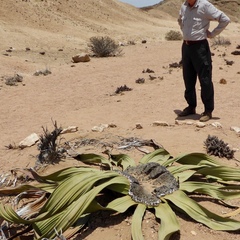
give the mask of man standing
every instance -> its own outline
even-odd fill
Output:
[[[181,7],[178,22],[181,28],[183,34],[182,55],[183,76],[185,87],[185,91],[184,96],[188,105],[183,111],[179,113],[179,116],[186,116],[197,113],[196,112],[197,101],[195,85],[196,86],[197,77],[199,78],[201,89],[201,98],[204,105],[204,112],[201,114],[200,121],[205,122],[212,118],[212,113],[214,109],[214,89],[212,79],[212,63],[211,54],[207,38],[213,38],[222,32],[229,23],[230,21],[229,17],[206,0],[186,0]],[[210,21],[214,21],[218,21],[217,27],[211,32],[209,31]]]

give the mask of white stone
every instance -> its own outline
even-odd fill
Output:
[[[78,131],[78,127],[74,126],[70,126],[66,128],[61,131],[61,134],[71,133],[76,132]]]
[[[169,126],[169,124],[167,122],[163,121],[155,121],[154,123],[153,121],[153,126]]]
[[[222,127],[221,123],[217,122],[215,122],[211,123],[212,126],[218,128],[222,128]]]
[[[105,129],[109,127],[109,125],[107,124],[101,124],[98,126],[94,126],[92,129],[93,132],[103,132],[104,130]]]
[[[183,125],[183,122],[179,121],[180,120],[175,120],[175,124],[178,125]]]
[[[29,147],[33,145],[37,142],[39,141],[39,136],[35,133],[33,133],[27,137],[19,143],[19,147],[22,148]]]
[[[191,233],[194,237],[195,236],[198,234],[194,231],[191,231]]]
[[[229,128],[231,129],[230,130],[237,132],[235,133],[240,133],[240,127],[233,126]]]
[[[205,127],[207,125],[205,123],[201,122],[197,122],[196,125],[196,127],[201,128]]]

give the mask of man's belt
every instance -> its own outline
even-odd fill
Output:
[[[208,40],[204,39],[202,40],[194,40],[196,41],[190,40],[183,40],[183,41],[186,45],[190,45],[202,43]]]

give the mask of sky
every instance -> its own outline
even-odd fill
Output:
[[[141,7],[150,6],[158,3],[162,1],[160,0],[119,0],[119,1],[127,3],[132,5],[136,7]]]

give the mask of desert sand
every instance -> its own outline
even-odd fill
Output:
[[[165,41],[165,34],[171,30],[179,31],[176,19],[165,12],[155,9],[152,14],[114,0],[94,1],[78,1],[70,0],[65,3],[58,1],[23,1],[3,0],[0,11],[0,39],[1,43],[0,66],[0,94],[1,98],[0,111],[0,158],[1,174],[16,168],[34,167],[38,153],[37,144],[23,149],[8,149],[9,145],[18,146],[19,142],[32,133],[43,134],[43,127],[53,131],[53,121],[63,128],[74,126],[78,128],[77,132],[62,135],[60,143],[75,141],[79,139],[99,139],[106,142],[112,142],[121,137],[126,138],[152,139],[160,144],[174,156],[184,153],[197,152],[206,152],[204,142],[209,135],[213,135],[229,144],[230,148],[235,150],[235,159],[218,158],[222,163],[239,168],[240,152],[240,135],[230,127],[240,127],[240,82],[240,56],[231,54],[239,45],[240,23],[232,22],[220,36],[230,40],[231,46],[211,46],[213,63],[213,79],[215,90],[215,109],[212,119],[203,127],[196,126],[203,107],[200,97],[200,87],[198,82],[198,101],[197,114],[181,119],[176,114],[186,106],[181,68],[171,68],[168,64],[177,63],[181,60],[181,41]],[[130,239],[130,226],[131,216],[117,217],[110,221],[100,214],[99,221],[95,219],[90,226],[78,239],[107,239],[111,240]],[[103,58],[91,58],[90,62],[80,63],[72,63],[72,56],[83,52],[88,53],[88,39],[93,36],[108,36],[122,43],[123,56]],[[238,239],[240,233],[215,232],[186,218],[179,217],[181,228],[181,240],[197,239]],[[147,239],[157,239],[158,224],[150,213],[144,218],[144,233]],[[81,164],[70,157],[58,164],[45,169],[46,174],[57,169]],[[144,154],[136,149],[127,150],[112,148],[113,153],[125,152],[138,161]],[[15,86],[5,85],[5,79],[16,74],[21,75],[24,79]],[[224,209],[205,199],[200,203],[221,214]],[[86,146],[78,151],[101,153],[104,149],[98,146]],[[115,128],[107,128],[102,132],[93,132],[92,128],[101,124],[115,124]],[[114,95],[117,88],[125,85],[133,90]],[[34,73],[48,69],[52,74],[35,76]],[[154,126],[155,121],[164,122],[168,126]],[[140,78],[146,79],[142,85],[135,82]],[[144,73],[145,69],[152,69],[154,73]],[[139,130],[135,124],[139,124],[143,127]],[[234,61],[230,66],[226,61]],[[227,84],[221,84],[223,78]],[[128,44],[129,40],[136,44]],[[156,79],[151,80],[149,74]],[[213,41],[209,40],[210,46]]]

